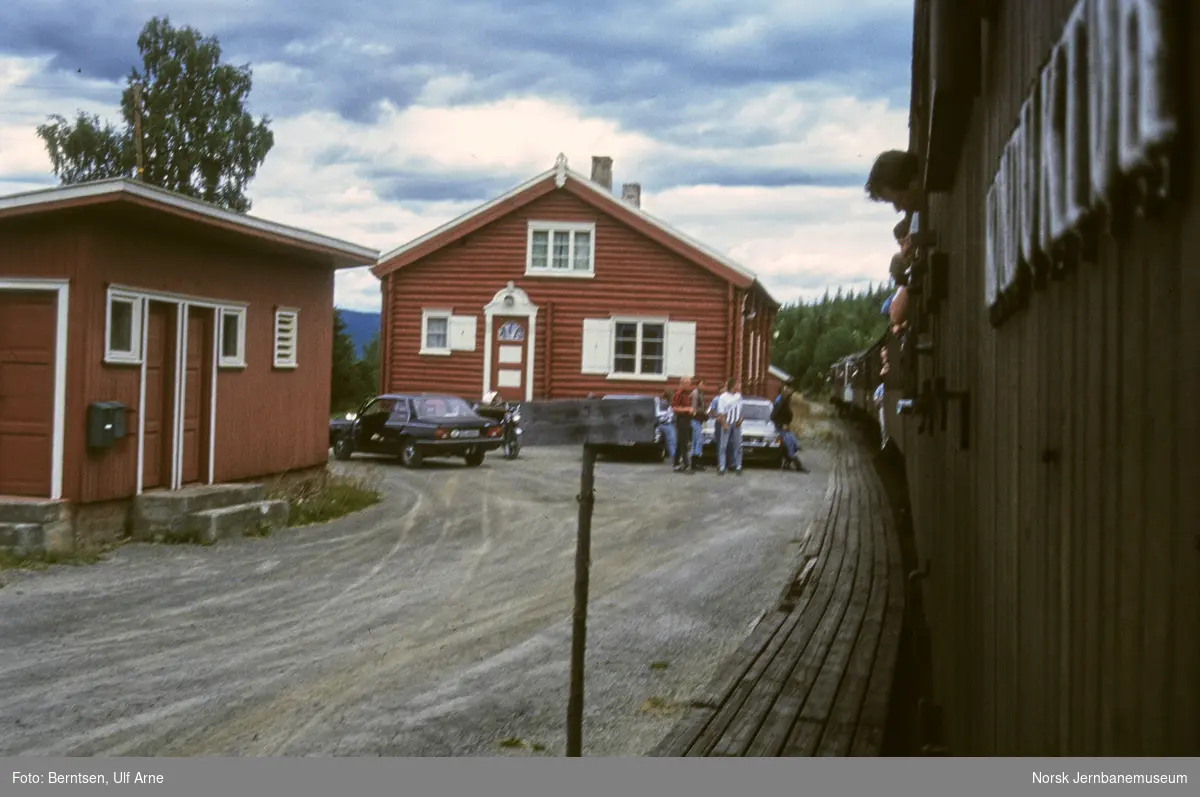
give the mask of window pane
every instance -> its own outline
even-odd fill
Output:
[[[131,353],[133,349],[133,302],[129,300],[114,299],[111,303],[111,317],[109,335],[109,349],[115,352]]]
[[[448,348],[448,319],[444,318],[429,318],[427,321],[427,329],[426,348],[431,349],[444,349]]]
[[[557,269],[566,269],[569,267],[570,245],[570,232],[554,232],[553,239],[553,257],[552,268]]]
[[[573,266],[574,270],[581,271],[586,271],[590,270],[590,246],[591,242],[590,233],[586,232],[576,232],[574,242],[575,249]]]
[[[645,374],[662,374],[664,366],[665,338],[665,327],[661,324],[643,324],[642,333],[641,372]]]
[[[614,347],[614,371],[621,373],[637,373],[637,339],[638,325],[633,323],[618,323],[615,328]]]
[[[547,268],[548,244],[549,233],[545,231],[534,231],[532,238],[532,268]]]
[[[228,359],[236,359],[239,355],[238,349],[240,320],[239,315],[234,313],[222,313],[222,341],[221,356]]]

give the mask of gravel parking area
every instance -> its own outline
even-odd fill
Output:
[[[391,463],[356,459],[338,469],[381,472],[386,498],[376,507],[334,523],[203,547],[127,545],[96,565],[3,574],[0,610],[0,755],[300,755],[405,756],[562,755],[564,751],[579,468],[578,450],[526,449],[516,462],[492,454],[480,469],[449,463],[411,472]],[[668,465],[603,460],[598,464],[586,682],[585,755],[640,755],[654,746],[677,718],[680,703],[693,697],[773,601],[795,568],[796,539],[822,503],[830,463],[821,450],[805,449],[810,475],[753,467],[742,477],[674,474]]]

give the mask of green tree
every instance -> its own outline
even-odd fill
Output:
[[[362,357],[358,356],[355,345],[348,333],[340,309],[334,308],[331,372],[331,412],[340,413],[357,409],[365,400],[375,395],[379,388],[379,337],[377,332],[364,347]]]
[[[333,412],[342,412],[358,408],[362,398],[359,386],[360,379],[357,365],[358,361],[354,343],[347,332],[340,310],[334,309],[331,373],[331,408]]]
[[[867,348],[884,333],[887,322],[881,311],[882,303],[892,290],[888,285],[881,285],[865,291],[844,291],[838,288],[832,295],[828,289],[818,301],[801,302],[783,307],[776,317],[775,329],[780,333],[772,349],[772,362],[794,376],[804,388],[812,388],[819,384],[831,363],[845,355]]]
[[[372,337],[363,347],[362,353],[356,363],[357,389],[361,392],[364,399],[369,396],[373,395],[379,390],[379,336],[376,332]]]
[[[215,37],[205,37],[192,27],[172,28],[168,17],[155,17],[145,24],[137,40],[143,69],[132,68],[121,97],[122,128],[79,112],[73,123],[56,114],[36,129],[51,158],[53,170],[63,184],[136,175],[135,86],[141,86],[141,142],[144,166],[143,179],[148,183],[243,213],[252,207],[244,192],[275,143],[266,115],[256,122],[244,107],[253,83],[250,66],[221,64],[221,46]]]

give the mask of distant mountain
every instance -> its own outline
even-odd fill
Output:
[[[356,347],[358,353],[361,357],[363,349],[380,330],[381,316],[379,312],[370,312],[356,311],[338,308],[346,327],[346,331]]]

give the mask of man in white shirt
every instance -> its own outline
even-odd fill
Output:
[[[717,403],[716,424],[718,428],[720,444],[718,448],[718,473],[723,476],[726,471],[726,465],[731,459],[734,472],[740,476],[742,472],[742,432],[743,408],[740,382],[729,380],[724,386],[724,390],[718,397]]]

